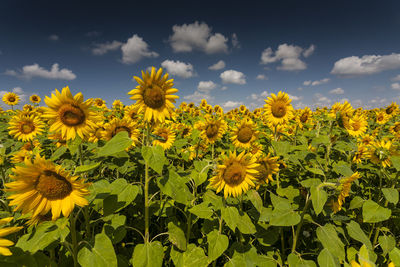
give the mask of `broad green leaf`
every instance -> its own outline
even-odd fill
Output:
[[[95,169],[99,166],[100,166],[101,162],[99,162],[92,164],[88,165],[84,165],[76,167],[75,170],[75,174],[76,174],[89,171]]]
[[[75,138],[67,141],[67,146],[70,151],[71,154],[74,155],[76,154],[82,142],[82,140],[77,134]]]
[[[347,163],[343,161],[339,161],[338,163],[334,164],[333,165],[333,171],[334,171],[339,174],[346,177],[350,177],[353,173],[353,172],[350,167]]]
[[[397,204],[399,200],[399,193],[397,189],[393,188],[382,188],[382,191],[385,197],[390,203]]]
[[[58,148],[52,155],[50,159],[52,161],[54,161],[61,157],[65,152],[66,152],[67,148],[68,147],[62,146]]]
[[[330,143],[330,139],[329,135],[320,135],[312,139],[311,145],[315,147],[320,144],[321,144],[325,145]]]
[[[316,233],[317,231],[317,235],[318,239],[326,249],[328,249],[331,254],[336,255],[339,259],[340,260],[345,260],[345,254],[344,245],[340,238],[339,238],[334,226],[330,224],[326,224],[326,225],[318,227]]]
[[[119,152],[123,151],[131,145],[133,141],[131,139],[126,131],[122,131],[118,133],[102,147],[100,147],[97,153],[96,157],[103,157],[110,156]]]
[[[185,235],[182,229],[176,225],[175,224],[174,222],[169,222],[168,225],[168,229],[169,241],[179,249],[183,251],[186,250],[186,245],[187,247]]]
[[[310,168],[306,168],[307,170],[315,174],[321,175],[324,176],[324,172],[320,169],[312,167]]]
[[[141,152],[144,159],[154,171],[161,175],[162,174],[163,166],[165,165],[166,161],[165,153],[162,147],[158,145],[156,146],[150,146],[152,147],[143,146]]]
[[[391,210],[386,208],[382,207],[375,202],[371,200],[368,200],[364,202],[362,210],[363,210],[363,220],[364,222],[373,223],[384,221],[390,218],[391,214]]]
[[[183,252],[177,251],[174,246],[171,250],[171,257],[176,267],[207,267],[209,263],[210,262],[208,258],[205,254],[203,249],[199,247],[197,247],[193,244],[189,244],[186,251]]]
[[[251,201],[253,205],[257,210],[260,214],[263,206],[263,202],[258,192],[257,191],[252,189],[247,192],[247,198]]]
[[[207,235],[208,251],[208,256],[211,261],[215,260],[220,256],[221,256],[224,251],[228,248],[229,242],[228,237],[225,235],[219,233],[218,230],[214,230]]]
[[[197,217],[205,219],[211,219],[213,212],[212,208],[207,205],[209,204],[205,202],[201,202],[203,203],[196,205],[189,209],[189,211],[197,216]]]
[[[311,198],[313,207],[316,214],[317,216],[320,212],[321,213],[328,198],[328,196],[326,192],[322,187],[314,186],[312,187],[311,188]]]
[[[317,178],[309,178],[311,179],[306,179],[308,180],[301,181],[301,185],[307,188],[312,188],[310,187],[316,186],[320,184],[321,184],[321,180]]]
[[[252,267],[256,266],[261,267],[276,267],[278,262],[270,252],[269,251],[267,255],[261,255],[257,254],[257,251],[255,247],[250,247],[252,248],[248,249],[250,246],[248,247],[240,247],[237,249],[235,249],[234,255],[229,260],[226,264],[225,267],[245,267],[243,266]]]
[[[301,218],[300,215],[293,210],[289,200],[284,198],[279,197],[273,194],[270,194],[271,200],[274,207],[274,209],[270,217],[270,224],[276,226],[291,226],[295,225],[299,223]]]
[[[329,267],[340,267],[340,265],[339,261],[337,257],[331,253],[330,253],[328,249],[324,248],[320,253],[318,256],[318,263],[320,266]]]
[[[391,156],[390,158],[393,165],[399,173],[400,171],[400,156]]]
[[[376,256],[371,249],[370,252],[365,245],[362,245],[362,246],[359,251],[358,256],[360,263],[363,263],[363,266],[374,266],[375,264]]]
[[[302,259],[299,255],[292,253],[290,255],[289,253],[288,259],[289,267],[317,267],[317,265],[312,260],[308,260]]]
[[[365,201],[365,200],[358,196],[356,196],[351,200],[350,204],[349,209],[354,209],[362,207],[362,206]]]
[[[363,244],[365,244],[368,249],[373,250],[373,248],[371,242],[358,223],[354,221],[349,221],[351,222],[347,224],[347,231],[350,237],[362,243]]]
[[[189,205],[193,199],[194,197],[185,183],[185,180],[177,173],[173,170],[169,168],[169,173],[168,177],[164,176],[165,177],[160,177],[157,181],[157,183],[159,187],[163,193],[169,196],[177,202],[182,204]]]
[[[193,162],[195,167],[191,174],[191,177],[197,186],[198,186],[204,183],[207,179],[207,175],[208,171],[212,166],[205,160],[201,161],[195,161]]]
[[[234,231],[235,231],[238,222],[240,218],[239,212],[238,211],[236,207],[227,206],[227,207],[221,209],[221,214],[223,219],[231,230]]]
[[[239,215],[240,217],[238,221],[237,222],[237,226],[240,232],[244,234],[254,234],[256,231],[256,229],[249,216],[245,213],[241,214],[243,215]]]
[[[394,266],[400,266],[400,250],[396,247],[392,249],[389,253],[389,257],[391,261],[396,265]]]
[[[109,215],[120,210],[124,208],[134,201],[136,197],[140,191],[139,186],[129,184],[124,178],[120,178],[111,183],[109,187],[110,193],[103,201],[103,212],[105,216]]]
[[[281,188],[283,187],[277,189],[277,194],[282,197],[287,197],[290,203],[292,203],[294,198],[300,195],[299,189],[293,187],[293,186],[289,186],[285,188]]]
[[[208,190],[204,193],[203,198],[203,202],[206,203],[211,203],[213,207],[214,210],[220,210],[223,206],[223,201],[221,196],[215,194],[214,191],[210,190]]]
[[[283,156],[287,154],[290,150],[290,143],[286,141],[271,141],[271,143],[275,151],[278,156]]]
[[[395,239],[391,236],[381,235],[378,240],[381,247],[383,251],[383,253],[384,257],[387,253],[391,252],[393,248],[395,248],[396,243]]]
[[[99,267],[117,266],[117,258],[115,253],[114,248],[110,240],[107,235],[103,232],[95,236],[95,242],[93,247],[89,248],[85,246],[79,251],[78,256],[78,260],[79,264],[83,267],[90,267],[94,266]]]
[[[164,253],[162,245],[159,241],[153,241],[155,242],[151,242],[144,244],[140,244],[136,245],[133,254],[131,261],[132,265],[136,267],[161,267],[163,262]]]

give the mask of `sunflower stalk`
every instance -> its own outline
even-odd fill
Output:
[[[311,202],[310,199],[310,194],[308,193],[306,198],[306,202],[302,212],[301,215],[301,219],[299,224],[297,225],[295,235],[293,242],[292,248],[292,252],[293,254],[296,250],[298,242],[297,242],[300,235],[301,229],[304,222],[304,216],[309,207]]]
[[[76,228],[76,221],[78,216],[74,216],[73,213],[70,217],[70,229],[72,244],[72,255],[74,263],[74,267],[78,267],[79,266],[77,258],[78,254],[78,246]]]
[[[91,237],[91,231],[90,222],[89,207],[87,204],[84,208],[83,206],[83,211],[85,222],[86,236],[90,241]],[[82,166],[84,162],[83,159],[83,155],[82,144],[79,144],[79,154],[80,166]],[[82,175],[86,180],[86,174],[82,174]]]
[[[145,212],[145,243],[148,243],[149,241],[149,166],[146,160],[145,162],[145,183],[144,192]],[[149,137],[150,139],[149,130],[149,125],[147,122],[146,127],[146,146],[149,146]]]

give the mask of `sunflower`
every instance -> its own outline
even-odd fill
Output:
[[[399,109],[399,108],[396,102],[393,102],[385,108],[385,112],[387,115],[391,117],[396,115],[398,113]]]
[[[1,238],[3,237],[13,233],[17,232],[23,228],[24,227],[5,227],[0,229],[0,254],[4,256],[9,256],[13,254],[11,252],[7,247],[14,245],[14,242],[11,241],[7,239]],[[6,218],[0,219],[0,226],[2,226],[10,222],[15,218],[11,217],[8,217]]]
[[[100,108],[108,108],[106,107],[106,103],[103,99],[99,98],[95,98],[97,99],[94,99],[93,104],[95,107]]]
[[[156,73],[156,69],[152,67],[151,73],[142,71],[142,79],[135,76],[134,79],[140,84],[134,89],[127,94],[132,95],[131,99],[137,101],[134,106],[138,113],[144,113],[144,120],[148,122],[152,120],[162,122],[167,118],[171,117],[174,107],[175,99],[180,98],[174,94],[179,91],[173,87],[173,79],[168,79],[168,73],[162,76],[163,71],[161,67]]]
[[[258,160],[259,165],[256,169],[260,172],[255,176],[257,180],[259,185],[261,184],[268,183],[273,181],[272,175],[273,175],[279,172],[279,166],[278,157],[272,157],[269,152],[268,155]]]
[[[346,197],[349,196],[350,189],[353,182],[361,177],[359,173],[357,172],[355,172],[349,177],[344,178],[340,180],[340,184],[338,188],[340,191],[337,201],[335,202],[333,207],[335,213],[341,210],[341,208],[344,202]]]
[[[302,130],[304,126],[306,124],[311,124],[312,118],[312,111],[307,107],[303,108],[305,109],[299,111],[297,118],[296,116],[296,120],[298,124],[298,125]]]
[[[116,100],[112,103],[113,109],[118,110],[122,110],[124,106],[122,102],[121,101],[117,99],[118,100]]]
[[[269,96],[267,100],[265,100],[266,104],[265,106],[264,104],[264,111],[267,117],[267,120],[273,125],[287,123],[291,117],[293,113],[293,108],[291,104],[291,100],[288,95],[289,94],[279,91],[278,95],[276,95],[272,93],[270,98]]]
[[[227,128],[227,124],[223,119],[219,119],[211,116],[205,116],[205,122],[200,123],[198,129],[201,130],[201,135],[202,139],[211,144],[215,143],[217,140],[221,139]]]
[[[137,111],[134,107],[133,105],[128,105],[130,106],[125,106],[124,111],[124,117],[131,119],[129,120],[137,121],[138,119],[138,115]]]
[[[92,128],[92,130],[89,135],[88,141],[92,143],[96,143],[100,140],[102,139],[104,130],[105,130],[103,122],[97,122],[96,124],[96,128]]]
[[[116,134],[120,132],[125,131],[129,134],[128,135],[132,140],[133,141],[131,146],[135,146],[135,145],[138,141],[138,140],[140,133],[135,122],[125,118],[121,119],[117,118],[114,118],[113,120],[108,123],[105,124],[103,128],[104,128],[103,135],[103,139],[107,141],[113,138]]]
[[[157,136],[158,138],[153,140],[153,146],[157,146],[158,145],[162,146],[164,150],[171,148],[175,140],[176,136],[174,132],[170,126],[159,126],[154,129],[153,134]]]
[[[39,118],[34,116],[35,115],[26,116],[19,114],[17,114],[11,118],[9,122],[10,126],[8,127],[9,131],[9,134],[15,137],[16,139],[24,141],[24,142],[27,141],[34,140],[32,139],[43,132],[44,124]]]
[[[82,93],[78,93],[73,97],[68,86],[63,88],[61,93],[56,89],[51,98],[46,96],[44,101],[48,106],[43,117],[49,119],[49,123],[50,127],[49,131],[61,133],[62,138],[67,140],[74,139],[78,135],[83,139],[88,136],[92,128],[96,127],[95,121],[97,121],[97,116],[95,112],[88,110],[92,103],[90,99],[84,102]]]
[[[374,140],[375,140],[375,136],[367,134],[363,135],[365,136],[362,136],[361,140],[359,140],[363,145],[367,146],[371,145]]]
[[[14,211],[20,210],[22,214],[26,214],[32,212],[32,217],[40,215],[46,215],[50,210],[52,214],[52,220],[59,218],[61,212],[67,218],[74,208],[75,204],[82,207],[88,205],[88,201],[83,197],[89,193],[87,189],[88,184],[85,184],[82,180],[78,180],[78,176],[72,176],[60,166],[55,164],[48,160],[37,155],[34,162],[26,161],[23,166],[17,166],[11,170],[15,173],[9,176],[16,181],[5,184],[7,188],[4,190],[12,193],[9,197],[11,206],[15,206]]]
[[[361,144],[358,145],[357,153],[356,151],[352,161],[355,163],[361,163],[362,161],[362,159],[364,159],[368,158],[369,154],[369,152],[367,146],[366,146],[361,143]]]
[[[257,159],[263,154],[263,149],[264,149],[262,145],[257,143],[258,142],[254,142],[251,146],[249,150],[249,152],[251,155]]]
[[[56,146],[57,148],[63,146],[67,146],[67,141],[62,137],[61,133],[51,133],[49,134],[48,135],[48,139],[53,140],[57,141],[56,142]]]
[[[386,123],[390,118],[391,117],[387,115],[385,111],[379,111],[375,113],[376,117],[376,122],[380,125],[382,125]]]
[[[223,161],[222,165],[218,165],[217,174],[210,179],[209,187],[216,189],[217,194],[224,188],[224,197],[232,196],[236,197],[249,190],[250,187],[255,185],[253,181],[257,179],[253,176],[258,174],[257,167],[260,165],[256,163],[256,159],[249,154],[245,154],[245,150],[237,156],[236,151],[232,152],[230,150],[229,155],[225,155],[221,156],[221,160]]]
[[[348,123],[346,129],[350,135],[356,137],[360,136],[365,133],[367,129],[368,123],[366,119],[363,115],[357,114],[350,118]]]
[[[184,123],[178,123],[180,124],[175,124],[175,129],[177,133],[178,133],[181,138],[185,138],[189,136],[192,132],[192,126],[188,125]]]
[[[31,98],[29,98],[32,103],[37,104],[41,102],[41,100],[40,96],[39,96],[35,94],[34,94],[29,97]]]
[[[232,142],[235,147],[240,148],[248,149],[250,148],[252,143],[256,140],[259,133],[256,129],[256,125],[255,124],[252,120],[248,119],[245,119],[232,130],[233,134],[234,135],[230,138]]]
[[[393,126],[389,127],[391,128],[389,129],[392,134],[398,138],[400,138],[400,122],[396,122]]]
[[[391,161],[389,156],[390,156],[392,148],[392,142],[388,140],[382,140],[380,141],[376,140],[371,144],[370,155],[369,155],[371,162],[372,162],[378,165],[382,165],[382,167],[390,167],[391,165]]]
[[[8,105],[13,106],[18,104],[20,99],[20,97],[16,94],[12,92],[8,92],[4,94],[2,100]]]
[[[32,153],[28,151],[24,150],[19,150],[13,154],[11,158],[11,162],[15,164],[20,163],[26,162],[24,161],[26,160],[30,160],[32,157]]]

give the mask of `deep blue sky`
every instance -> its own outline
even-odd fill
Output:
[[[243,103],[251,108],[263,106],[263,98],[282,89],[291,95],[294,107],[329,105],[347,98],[355,106],[373,107],[386,105],[392,101],[400,102],[400,1],[247,1],[236,4],[231,1],[185,1],[179,2],[111,1],[107,3],[83,1],[22,1],[0,1],[0,91],[16,91],[27,96],[36,92],[43,98],[53,90],[69,85],[74,95],[81,90],[85,97],[102,97],[109,107],[114,99],[120,99],[127,105],[135,102],[126,94],[137,85],[131,78],[150,66],[166,66],[175,82],[181,101],[200,101],[203,96],[212,104],[219,104],[228,109]],[[220,60],[224,61],[225,67],[214,71],[208,68]],[[102,55],[96,54],[96,48],[103,48]],[[50,72],[56,62],[59,68]],[[233,33],[237,38],[237,43],[233,44]]]

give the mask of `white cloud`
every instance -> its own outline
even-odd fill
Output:
[[[233,32],[231,40],[232,42],[232,46],[236,48],[240,48],[241,47],[239,42],[238,39],[237,35],[238,34],[234,33]]]
[[[331,100],[327,97],[322,95],[323,94],[318,93],[314,95],[313,99],[314,107],[322,107],[327,106],[331,104]]]
[[[212,102],[214,99],[215,98],[208,93],[210,92],[205,93],[203,92],[195,91],[193,94],[189,95],[183,97],[184,99],[189,101],[191,102],[195,102],[193,103],[198,104],[200,103],[202,99],[206,99],[208,103],[209,102]]]
[[[223,86],[222,88],[221,86],[221,90],[223,90],[223,91],[228,89],[228,87],[227,86]]]
[[[245,75],[241,72],[240,72],[233,70],[227,70],[220,74],[220,78],[221,78],[223,83],[242,84],[246,84]]]
[[[306,81],[305,82],[304,80],[303,85],[307,86],[311,85],[312,81],[310,80]]]
[[[257,75],[256,79],[261,80],[268,80],[268,77],[267,76],[263,74],[258,74],[260,75]]]
[[[191,64],[178,61],[168,60],[166,60],[161,63],[161,67],[166,68],[166,69],[169,74],[175,75],[184,78],[189,78],[194,76],[194,70],[192,65]]]
[[[261,107],[265,104],[265,102],[264,100],[268,98],[269,94],[267,91],[264,91],[258,94],[252,93],[249,97],[248,95],[247,99],[251,99],[253,101],[249,104],[249,108],[253,109]]]
[[[281,65],[276,68],[282,70],[290,71],[299,70],[303,70],[307,68],[307,64],[300,59],[302,52],[304,57],[307,57],[311,55],[315,48],[312,44],[308,49],[301,48],[300,46],[291,45],[287,45],[286,43],[278,46],[278,48],[274,53],[271,47],[268,48],[263,51],[261,57],[261,64],[268,64],[277,62],[281,60]]]
[[[209,92],[217,86],[214,82],[210,81],[200,81],[197,88],[198,88],[198,91],[203,92]]]
[[[333,74],[341,76],[353,76],[368,75],[378,73],[387,70],[400,68],[400,54],[393,53],[389,55],[365,55],[361,57],[354,56],[343,58],[335,62],[334,66],[331,72]]]
[[[394,90],[400,90],[400,83],[393,83],[392,85],[391,83],[391,88]]]
[[[218,62],[208,68],[208,69],[213,70],[219,70],[225,68],[226,65],[224,61],[223,60],[219,60]]]
[[[312,55],[315,50],[315,46],[312,44],[313,45],[309,45],[311,46],[303,52],[303,56],[307,58],[308,57]]]
[[[301,96],[297,96],[288,94],[289,98],[293,100],[294,101],[298,101],[303,99],[303,97]]]
[[[121,46],[122,54],[122,62],[126,64],[133,64],[139,61],[144,57],[158,57],[158,53],[151,51],[149,51],[148,45],[142,38],[135,34],[130,38]]]
[[[197,21],[191,24],[175,25],[172,27],[173,33],[169,38],[170,44],[174,52],[192,52],[193,50],[197,50],[202,51],[208,54],[221,53],[219,52],[228,53],[228,48],[227,43],[228,39],[226,37],[219,33],[212,34],[212,29],[204,22],[200,23]]]
[[[320,80],[314,81],[310,84],[313,86],[315,86],[323,84],[327,83],[331,80],[329,78],[325,78]]]
[[[122,45],[124,43],[115,40],[114,41],[101,44],[94,44],[95,47],[92,49],[92,53],[95,55],[101,55],[105,54],[109,51],[113,51],[119,49]]]
[[[344,94],[344,90],[341,88],[335,88],[337,89],[333,89],[328,92],[331,94],[335,94],[339,95]]]
[[[13,70],[7,70],[5,73],[6,75],[15,76],[19,78],[23,78],[28,79],[35,77],[38,77],[48,79],[74,80],[77,76],[70,70],[65,68],[61,69],[59,69],[59,64],[55,62],[52,66],[50,71],[45,69],[37,64],[35,63],[36,64],[23,66],[22,70],[19,74],[17,71]]]
[[[52,34],[54,35],[50,35],[48,38],[49,40],[54,41],[58,41],[60,39],[58,35]]]
[[[224,103],[223,102],[222,107],[225,109],[233,109],[238,107],[243,104],[242,102],[234,101],[228,101]]]
[[[398,75],[392,78],[391,80],[394,81],[400,81],[400,74],[398,74]]]

